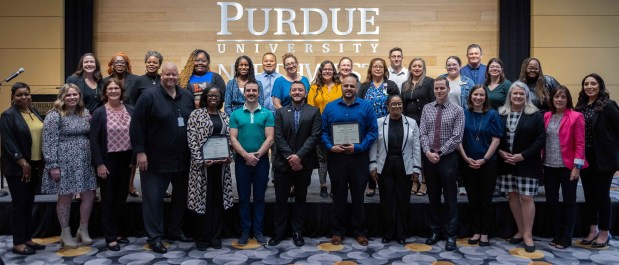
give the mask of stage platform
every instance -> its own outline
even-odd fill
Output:
[[[331,219],[331,198],[323,198],[319,196],[320,189],[316,170],[312,176],[312,182],[308,190],[308,202],[306,223],[304,235],[310,237],[321,237],[328,236]],[[36,226],[34,237],[47,237],[61,234],[55,211],[56,195],[37,195],[33,215]],[[412,195],[410,200],[409,223],[409,235],[424,237],[429,234],[428,227],[429,216],[427,196],[418,196]],[[492,237],[506,238],[511,237],[516,230],[506,197],[494,197],[495,216],[491,231]],[[141,197],[128,197],[124,218],[127,236],[144,236],[142,218]],[[550,212],[546,208],[544,189],[540,186],[540,193],[535,197],[536,207],[536,215],[533,231],[535,236],[544,237],[549,237],[551,223]],[[365,197],[365,204],[366,226],[370,237],[380,237],[381,217],[379,198],[378,194],[373,197]],[[238,219],[238,209],[236,205],[225,213],[223,237],[232,238],[239,236],[240,226]],[[274,202],[275,198],[273,185],[270,181],[266,193],[265,235],[271,235],[273,231]],[[619,234],[619,177],[615,177],[611,190],[612,206],[613,210],[611,228],[612,234]],[[471,232],[468,225],[470,220],[469,207],[466,196],[458,196],[460,222],[459,233],[461,237],[469,236]],[[10,235],[10,196],[0,197],[0,235]],[[584,197],[581,184],[579,183],[577,195],[577,216],[574,237],[583,236],[589,228],[583,225],[583,218]],[[90,228],[92,236],[101,236],[101,218],[99,208],[99,201],[96,200],[90,222]],[[79,223],[78,204],[73,202],[71,223],[74,231]],[[185,225],[186,234],[192,234],[194,225],[191,221],[191,214],[188,214],[188,221]],[[139,173],[136,177],[136,187],[139,187]],[[166,211],[170,206],[169,199],[166,199]]]

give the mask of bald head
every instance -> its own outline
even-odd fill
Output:
[[[176,65],[174,63],[170,62],[165,62],[162,67],[161,80],[162,86],[167,89],[174,89],[178,82],[179,77],[178,76],[178,69]]]

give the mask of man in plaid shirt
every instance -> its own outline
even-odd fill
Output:
[[[420,126],[421,146],[425,156],[422,156],[423,173],[426,178],[427,183],[431,217],[430,226],[432,234],[426,241],[429,246],[437,243],[442,222],[440,217],[441,199],[441,193],[443,190],[447,211],[448,224],[445,232],[448,238],[445,249],[449,251],[456,250],[456,230],[458,223],[457,198],[457,181],[458,159],[456,149],[462,140],[464,125],[464,113],[461,107],[449,101],[448,96],[450,89],[448,81],[445,77],[437,77],[434,82],[434,92],[437,100],[426,105],[423,109]]]

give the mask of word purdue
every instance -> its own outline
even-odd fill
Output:
[[[318,8],[301,8],[297,11],[289,8],[259,8],[265,18],[259,20],[264,22],[261,29],[256,30],[256,23],[255,19],[258,8],[245,8],[241,4],[234,2],[217,2],[221,9],[221,24],[220,31],[216,34],[222,36],[233,35],[229,30],[229,24],[240,21],[247,15],[247,29],[250,34],[257,36],[262,36],[267,34],[271,28],[270,21],[271,14],[276,16],[276,29],[273,35],[319,35],[326,32],[330,21],[331,27],[331,32],[339,36],[346,36],[352,34],[355,22],[359,24],[359,29],[356,35],[379,35],[380,31],[380,27],[375,24],[375,16],[379,16],[379,8],[346,8],[341,12],[342,8],[329,8],[328,12]],[[338,28],[338,21],[341,15],[347,16],[347,24],[344,31]],[[302,31],[298,31],[295,25],[298,13],[297,12],[301,13]],[[310,20],[311,14],[316,14],[312,17],[320,16],[319,22]],[[316,28],[310,30],[310,26]],[[330,20],[328,15],[330,12]]]

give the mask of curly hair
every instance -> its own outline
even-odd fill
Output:
[[[77,68],[75,72],[72,74],[75,76],[80,77],[84,74],[83,63],[85,59],[85,57],[90,56],[94,58],[95,62],[96,68],[95,67],[94,77],[97,82],[103,78],[101,72],[101,66],[99,60],[95,57],[93,53],[86,53],[84,54],[83,54],[78,62]]]
[[[239,67],[241,60],[246,60],[249,66],[248,73],[247,75],[248,79],[255,79],[255,74],[254,65],[250,57],[246,55],[240,55],[236,60],[234,66],[234,78],[236,78],[240,76]]]
[[[85,107],[81,91],[77,85],[70,83],[68,84],[64,84],[59,90],[56,101],[55,99],[52,109],[50,111],[54,110],[58,112],[61,116],[65,116],[68,114],[65,107],[65,102],[64,100],[69,90],[70,89],[74,89],[79,95],[79,100],[77,105],[75,109],[75,113],[82,118],[84,115],[84,111]]]
[[[595,100],[594,105],[594,110],[597,112],[601,112],[606,105],[610,102],[610,96],[608,91],[606,88],[605,83],[601,76],[595,73],[591,73],[584,77],[581,83],[581,90],[579,93],[578,100],[576,106],[576,110],[580,111],[582,112],[588,104],[589,98],[584,91],[584,86],[585,80],[589,77],[593,77],[598,83],[599,88],[599,92],[598,96]]]
[[[540,102],[545,102],[549,100],[549,96],[548,92],[546,88],[546,81],[542,70],[542,66],[540,62],[537,58],[530,57],[525,59],[522,64],[520,73],[519,77],[519,81],[524,83],[528,83],[527,78],[526,70],[528,65],[531,61],[536,61],[539,66],[539,70],[537,80],[535,80],[535,87],[531,88],[534,94],[539,98]]]
[[[332,61],[328,60],[324,60],[320,65],[312,84],[316,85],[316,94],[314,95],[314,99],[315,101],[318,95],[323,93],[322,87],[326,85],[325,82],[324,78],[322,76],[322,72],[324,68],[325,65],[330,64],[333,70],[333,75],[332,80],[336,85],[341,84],[341,82],[337,69]]]
[[[194,73],[195,60],[199,54],[205,54],[205,55],[207,59],[208,63],[206,67],[206,72],[210,72],[210,55],[204,50],[200,49],[196,49],[190,54],[184,67],[179,76],[179,86],[183,88],[186,88],[188,84],[191,77]]]
[[[131,65],[129,57],[123,52],[117,52],[110,60],[108,64],[108,69],[107,71],[108,75],[116,77],[116,75],[114,69],[114,64],[116,60],[116,57],[121,56],[125,60],[126,64],[126,73],[132,73]]]

